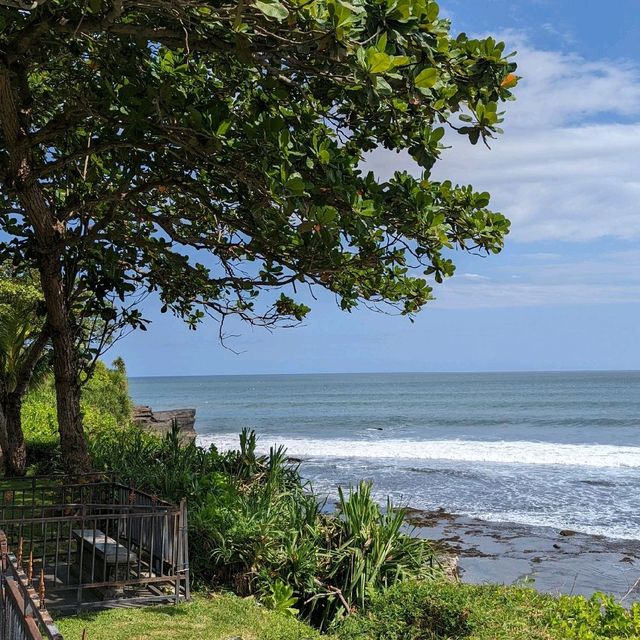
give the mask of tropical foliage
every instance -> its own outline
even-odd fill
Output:
[[[163,440],[133,430],[128,433],[103,432],[91,439],[91,450],[96,467],[114,469],[123,479],[155,493],[174,500],[187,495],[189,502],[190,560],[195,582],[202,587],[227,587],[241,595],[254,594],[270,608],[291,614],[297,613],[321,628],[326,628],[352,611],[366,606],[372,594],[394,583],[410,577],[431,577],[439,572],[429,562],[431,555],[425,542],[410,537],[399,530],[404,516],[389,503],[383,514],[372,498],[369,484],[362,484],[347,495],[341,494],[337,514],[328,515],[311,491],[301,480],[297,468],[287,462],[284,449],[271,450],[270,455],[256,455],[256,434],[246,431],[241,434],[239,450],[219,454],[214,448],[206,451],[194,444],[181,446],[175,431]]]
[[[42,294],[32,273],[19,274],[9,265],[0,262],[0,452],[6,472],[12,475],[24,474],[26,462],[26,451],[21,418],[23,399],[32,383],[42,377],[46,369],[48,339],[45,326]]]
[[[0,6],[0,45],[6,53],[0,62],[0,205],[0,254],[38,271],[52,336],[60,434],[68,467],[89,467],[80,406],[78,335],[85,315],[145,326],[136,295],[154,293],[164,309],[184,318],[193,327],[209,313],[222,322],[230,315],[258,324],[296,323],[310,311],[299,294],[304,285],[323,287],[336,294],[340,307],[348,311],[360,303],[416,314],[433,296],[433,285],[454,273],[451,249],[490,254],[500,251],[509,226],[504,216],[489,210],[489,194],[430,178],[447,128],[476,144],[500,133],[500,103],[511,98],[515,66],[499,41],[452,35],[434,0],[262,0],[213,2],[209,0],[46,0],[31,12]],[[399,171],[388,178],[363,169],[369,153],[384,148],[409,155],[421,176]]]

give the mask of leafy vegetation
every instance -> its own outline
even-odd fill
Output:
[[[26,463],[26,449],[22,424],[22,403],[30,385],[41,377],[46,369],[48,339],[45,330],[42,295],[36,283],[35,273],[19,274],[10,265],[0,261],[0,454],[5,471],[13,476],[24,474]]]
[[[425,542],[410,537],[400,531],[404,515],[390,504],[383,513],[371,497],[370,486],[364,483],[347,495],[341,494],[336,515],[325,514],[310,488],[302,482],[297,467],[288,463],[283,449],[273,449],[268,456],[256,455],[256,433],[243,431],[238,451],[219,453],[214,449],[205,450],[192,443],[181,447],[176,430],[162,440],[134,429],[127,432],[100,431],[90,438],[92,456],[97,468],[114,469],[123,480],[135,482],[136,486],[173,500],[186,496],[189,502],[190,563],[195,582],[201,587],[230,588],[240,595],[254,594],[270,608],[289,614],[296,612],[320,628],[325,628],[354,609],[366,606],[371,594],[407,577],[431,576],[437,572],[426,563],[431,554]]]
[[[366,612],[359,613],[347,619],[338,629],[338,636],[345,640],[445,640],[458,639],[481,640],[547,640],[561,638],[550,630],[549,620],[556,601],[552,597],[540,594],[530,589],[489,585],[475,586],[449,582],[419,582],[407,581],[377,595]]]
[[[52,345],[62,451],[68,469],[87,470],[90,465],[80,406],[81,352],[78,341],[86,317],[144,327],[140,299],[154,292],[163,307],[194,327],[208,315],[270,326],[296,324],[310,311],[300,294],[305,285],[331,290],[344,311],[363,303],[415,315],[433,298],[433,287],[454,273],[453,250],[485,254],[499,253],[510,225],[504,216],[489,209],[490,194],[432,179],[431,171],[440,156],[447,127],[474,144],[500,134],[501,103],[512,98],[516,65],[499,41],[454,35],[434,0],[220,0],[127,0],[45,0],[28,12],[0,5],[0,95],[0,207],[0,257],[39,275]],[[409,153],[423,173],[397,172],[388,179],[361,170],[366,154],[378,148]]]
[[[640,638],[640,603],[634,603],[628,610],[611,596],[596,592],[590,599],[563,596],[559,599],[557,611],[552,619],[553,626],[563,640],[610,640],[635,639]]]

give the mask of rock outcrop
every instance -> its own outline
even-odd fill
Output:
[[[180,409],[161,411],[154,411],[150,406],[135,406],[133,410],[133,421],[142,429],[162,436],[171,431],[173,421],[176,420],[180,429],[182,439],[186,441],[191,441],[195,439],[197,435],[195,428],[195,421],[196,409]]]

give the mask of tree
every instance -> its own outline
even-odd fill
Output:
[[[22,401],[36,372],[44,369],[43,363],[46,359],[48,338],[43,317],[43,302],[38,287],[34,285],[29,276],[18,278],[8,268],[1,268],[0,273],[0,446],[6,473],[15,476],[23,475],[26,467],[26,451],[21,418]]]
[[[78,293],[87,294],[96,315],[114,313],[102,304],[111,295],[123,300],[137,291],[157,292],[163,306],[194,326],[208,313],[223,322],[230,314],[263,326],[296,323],[310,310],[295,295],[301,285],[319,286],[334,292],[345,311],[359,304],[390,305],[406,315],[419,311],[432,297],[432,283],[454,273],[449,249],[495,253],[501,249],[509,222],[487,208],[490,195],[429,178],[447,127],[478,143],[500,132],[498,102],[508,99],[517,80],[502,43],[453,36],[432,0],[181,0],[49,0],[30,13],[0,8],[1,226],[11,238],[2,248],[14,261],[35,266],[40,275],[53,345],[60,434],[68,466],[79,470],[89,466],[79,410],[78,361],[73,342],[79,326],[72,307]],[[425,172],[419,179],[401,171],[384,183],[362,166],[367,153],[379,147],[409,153]],[[145,326],[140,313],[133,308],[128,318],[133,326]]]

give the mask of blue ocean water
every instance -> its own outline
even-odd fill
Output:
[[[256,429],[263,451],[275,444],[285,444],[290,456],[301,459],[303,476],[311,480],[317,492],[334,497],[338,485],[349,485],[361,478],[373,480],[377,497],[382,500],[389,494],[395,502],[425,509],[444,508],[449,511],[487,520],[556,527],[621,538],[640,539],[640,372],[580,372],[576,373],[344,374],[130,378],[130,389],[135,402],[159,409],[196,407],[199,442],[225,448],[237,446],[238,433],[244,426]]]

